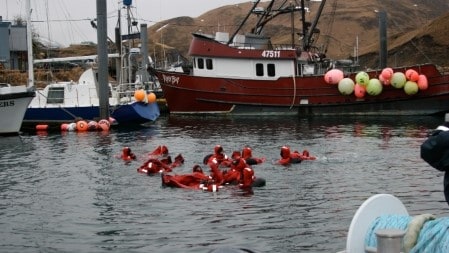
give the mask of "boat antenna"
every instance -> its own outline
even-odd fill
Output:
[[[236,30],[235,31],[229,39],[227,43],[228,45],[231,44],[234,38],[237,34],[238,32],[243,26],[246,22],[249,17],[258,4],[259,4],[260,0],[253,0],[253,6],[249,12],[248,11],[247,15]]]

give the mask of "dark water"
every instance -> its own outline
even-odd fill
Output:
[[[299,119],[293,118],[236,118],[163,117],[150,127],[133,129],[115,129],[108,133],[50,133],[46,135],[26,134],[16,137],[4,137],[0,139],[0,252],[205,252],[225,246],[248,248],[260,252],[336,252],[344,249],[347,231],[355,211],[369,197],[378,193],[390,193],[401,199],[411,215],[431,213],[441,217],[449,213],[442,191],[443,174],[425,164],[419,157],[419,147],[429,131],[441,123],[442,118],[329,118]],[[195,163],[200,164],[205,155],[211,153],[215,144],[221,144],[228,154],[247,145],[252,146],[254,156],[267,158],[267,162],[253,167],[257,176],[267,179],[266,187],[254,189],[254,195],[247,195],[234,188],[226,188],[217,193],[161,188],[160,177],[138,174],[136,170],[149,152],[159,145],[167,145],[172,155],[182,154],[186,161],[184,166],[174,169],[179,173],[190,172]],[[288,145],[301,151],[306,148],[319,159],[285,168],[271,163],[278,158],[281,145]],[[127,164],[115,157],[124,146],[130,146],[140,160]]]

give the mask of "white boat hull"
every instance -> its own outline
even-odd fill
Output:
[[[18,134],[20,130],[23,120],[25,113],[30,103],[34,96],[34,91],[27,90],[25,86],[9,86],[5,87],[0,87],[0,135]]]

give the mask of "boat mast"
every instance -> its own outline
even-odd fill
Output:
[[[27,21],[26,29],[27,35],[27,46],[28,70],[28,74],[27,87],[30,87],[34,86],[34,75],[33,56],[32,39],[31,18],[31,9],[30,0],[26,1]]]
[[[311,47],[312,41],[312,37],[319,20],[320,17],[324,7],[326,0],[321,0],[321,3],[317,13],[313,22],[310,26],[310,29],[305,26],[309,25],[305,21],[304,1],[305,0],[301,0],[302,10],[302,20],[304,35],[304,45],[303,49],[307,51]]]
[[[231,44],[234,38],[246,22],[249,17],[258,4],[259,4],[260,0],[253,0],[253,6],[250,11],[249,11],[247,15],[241,23],[240,25],[230,37],[227,43],[228,45]]]

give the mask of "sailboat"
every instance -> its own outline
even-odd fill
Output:
[[[86,121],[93,120],[99,120],[100,112],[99,87],[97,70],[95,66],[88,69],[82,74],[77,82],[70,81],[51,83],[44,88],[36,91],[36,96],[31,102],[24,116],[24,124],[30,125],[45,124],[58,124],[76,121],[82,119]],[[156,101],[155,95],[151,90],[148,83],[143,80],[138,71],[133,71],[144,67],[145,62],[141,56],[142,52],[139,49],[127,47],[129,48],[122,48],[118,54],[110,55],[120,60],[123,72],[116,83],[109,82],[109,114],[114,121],[120,125],[137,124],[142,124],[154,122],[160,115],[159,107]],[[71,57],[68,59],[48,59],[50,62],[79,59],[86,59],[86,57]],[[124,1],[126,8],[130,9],[131,1]],[[97,56],[87,56],[91,60],[95,60]],[[38,62],[45,62],[45,60],[41,60]],[[136,36],[132,38],[140,38]]]
[[[31,62],[32,62],[32,42],[29,13],[28,11],[27,26],[27,35],[28,61],[28,84],[26,85],[15,86],[5,83],[0,83],[0,135],[14,135],[19,134],[22,124],[25,112],[28,106],[35,95],[33,81],[33,70]],[[29,7],[29,0],[28,0],[27,4]]]
[[[305,20],[308,11],[303,0],[297,6],[291,1],[266,1],[254,0],[245,18],[233,33],[218,32],[214,34],[194,33],[188,53],[193,63],[187,65],[181,72],[155,68],[151,70],[158,77],[170,114],[241,114],[245,115],[278,114],[287,114],[303,116],[347,115],[424,115],[443,114],[449,110],[449,75],[440,73],[434,64],[407,66],[390,69],[386,67],[368,71],[359,70],[348,60],[341,61],[329,59],[318,47],[313,44],[319,18],[326,1],[322,0],[315,18],[312,23]],[[292,44],[280,45],[273,44],[271,38],[263,34],[266,24],[281,15],[288,14],[293,18],[295,13],[299,13],[302,29],[299,42],[292,40]],[[251,28],[251,32],[245,32],[243,28]],[[292,28],[292,39],[296,34]],[[255,24],[247,24],[254,20]]]

